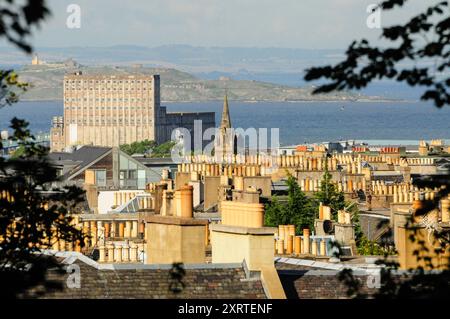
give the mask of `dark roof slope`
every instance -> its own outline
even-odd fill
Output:
[[[301,265],[295,265],[284,263],[276,263],[276,267],[281,283],[288,299],[345,299],[352,298],[347,294],[348,288],[343,281],[339,280],[339,271],[323,269],[316,267]],[[354,277],[361,280],[363,292],[369,295],[374,293],[376,289],[369,289],[365,284],[367,281],[367,275]]]
[[[356,262],[349,261],[344,263],[332,263],[309,260],[305,260],[289,258],[280,258],[275,262],[275,266],[284,290],[288,299],[345,299],[352,298],[348,293],[350,287],[338,276],[343,269],[351,269],[355,280],[360,283],[359,293],[366,298],[373,298],[379,291],[376,284],[380,277],[379,270],[381,269],[371,268],[370,264],[366,264],[364,269],[364,264],[358,264],[361,258],[353,260]],[[391,272],[393,280],[400,282],[406,278],[407,273],[403,271]]]
[[[50,159],[55,161],[68,160],[84,162],[89,163],[95,160],[105,154],[112,149],[108,147],[86,146],[82,146],[82,147],[70,153],[68,152],[58,152],[50,153],[49,156]]]
[[[62,164],[66,163],[66,165],[69,160],[78,165],[68,173],[67,172],[67,177],[81,170],[103,156],[110,152],[113,149],[108,147],[88,146],[83,146],[76,150],[71,153],[57,152],[49,154],[49,159],[56,164],[60,163]]]
[[[77,264],[80,268],[80,288],[69,289],[65,283],[69,275],[62,275],[52,269],[48,274],[48,279],[63,283],[64,288],[46,292],[38,297],[37,293],[42,291],[43,287],[36,287],[29,291],[29,297],[50,298],[85,298],[94,299],[98,298],[115,299],[121,299],[138,298],[143,299],[180,298],[184,299],[197,298],[203,299],[222,298],[266,298],[261,281],[257,279],[247,279],[243,266],[234,264],[211,264],[185,265],[185,275],[182,279],[184,286],[181,292],[176,293],[170,288],[179,287],[178,283],[171,275],[171,265],[148,265],[138,264],[132,265],[128,264],[100,265],[91,260],[86,261],[87,257],[79,259],[73,259],[68,263]]]

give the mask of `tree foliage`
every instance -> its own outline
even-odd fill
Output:
[[[10,105],[18,101],[18,96],[19,92],[23,92],[28,88],[28,84],[24,82],[20,82],[16,73],[12,70],[0,70],[0,108],[5,106]]]
[[[168,142],[163,143],[154,147],[151,152],[150,155],[150,157],[157,158],[161,158],[170,157],[172,148],[174,147],[176,143],[172,141],[168,141]]]
[[[325,160],[325,171],[321,181],[320,190],[314,194],[314,198],[320,203],[320,202],[324,205],[331,207],[332,215],[333,219],[336,219],[337,212],[344,209],[346,205],[343,191],[338,191],[336,184],[332,182],[332,177],[328,170],[327,163]]]
[[[71,225],[72,218],[69,213],[76,213],[80,203],[83,201],[84,191],[74,186],[69,186],[62,188],[52,186],[58,179],[56,170],[47,159],[48,149],[33,142],[33,137],[27,128],[28,123],[13,117],[11,124],[13,134],[10,139],[17,142],[22,149],[21,154],[11,158],[0,157],[0,278],[2,289],[0,294],[13,297],[26,290],[29,286],[41,283],[46,284],[45,273],[47,268],[56,265],[51,259],[43,258],[39,253],[43,249],[51,249],[53,244],[60,239],[69,242],[78,242],[83,246],[83,233]]]
[[[152,141],[146,139],[146,140],[141,141],[137,141],[130,144],[124,144],[119,146],[121,150],[129,155],[138,154],[145,154],[150,151],[156,146],[156,142]]]
[[[45,277],[48,267],[60,267],[56,260],[39,253],[44,249],[51,248],[55,241],[61,239],[68,242],[78,242],[83,247],[84,237],[81,231],[72,226],[70,213],[76,213],[85,191],[73,186],[60,188],[53,185],[58,181],[57,171],[48,160],[48,149],[34,143],[34,138],[28,129],[28,123],[14,117],[11,121],[12,135],[9,139],[18,143],[20,151],[12,157],[0,157],[0,293],[3,297],[21,297],[31,286],[43,284],[46,288],[60,286]],[[0,38],[4,38],[24,52],[31,53],[33,49],[27,39],[41,22],[50,15],[45,0],[0,0]],[[14,70],[0,70],[0,108],[18,102],[18,94],[27,88],[28,84],[20,81]],[[4,149],[1,142],[0,149]]]
[[[284,225],[289,223],[289,220],[285,214],[286,210],[284,205],[280,203],[278,196],[272,196],[271,200],[270,202],[266,204],[265,211],[264,220],[265,218],[265,225],[274,227],[280,225]]]
[[[0,0],[0,36],[5,38],[25,52],[30,53],[32,52],[32,45],[27,41],[27,37],[30,36],[34,27],[39,27],[41,22],[50,16],[50,12],[46,4],[46,0],[26,0],[22,1],[14,0]]]
[[[169,141],[158,145],[155,141],[143,140],[144,141],[134,142],[130,144],[126,144],[120,145],[120,149],[129,155],[138,154],[143,154],[149,157],[156,158],[160,158],[169,157],[171,154],[171,150],[175,144],[175,142]]]
[[[431,100],[438,108],[450,103],[450,80],[448,76],[450,64],[450,18],[448,14],[449,6],[448,1],[443,1],[429,7],[423,12],[413,17],[403,25],[395,25],[383,28],[381,38],[391,44],[385,48],[373,46],[365,39],[352,42],[346,52],[345,60],[333,66],[314,67],[307,70],[305,80],[310,81],[324,78],[331,81],[315,88],[314,93],[322,93],[352,89],[360,89],[365,87],[374,80],[387,79],[405,83],[411,86],[424,86],[424,92],[421,97],[422,100]],[[392,10],[403,6],[408,0],[386,0],[379,5],[380,10]],[[433,66],[428,66],[427,61],[433,62]]]
[[[22,1],[14,0],[0,0],[0,38],[4,38],[9,42],[16,46],[21,50],[27,53],[32,53],[32,47],[26,38],[31,35],[34,28],[40,26],[40,23],[48,17],[50,13],[45,0],[26,0]],[[29,84],[19,81],[17,74],[12,70],[0,70],[0,107],[17,102],[18,98],[18,93],[26,89]]]
[[[450,104],[450,78],[448,77],[450,64],[450,21],[448,1],[436,2],[420,13],[412,17],[404,25],[395,25],[383,28],[381,38],[391,44],[384,48],[373,46],[365,39],[351,43],[342,62],[333,65],[314,67],[307,70],[304,80],[308,81],[326,79],[330,81],[318,86],[313,93],[320,93],[352,89],[358,90],[367,86],[375,80],[388,79],[405,83],[410,86],[418,86],[423,88],[422,100],[431,101],[439,108]],[[415,298],[448,297],[450,293],[450,260],[447,268],[440,272],[428,273],[421,268],[409,271],[400,282],[393,274],[399,267],[398,263],[386,259],[379,262],[384,265],[381,275],[381,287],[375,296],[379,298]],[[423,201],[423,207],[415,212],[416,216],[424,215],[437,208],[440,200],[448,196],[450,189],[450,174],[424,176],[413,181],[418,188],[426,187],[439,190],[433,200]],[[340,279],[347,284],[349,295],[359,296],[357,280],[348,268],[340,273]],[[379,4],[379,9],[386,10],[402,9],[409,0],[385,0]],[[449,249],[450,242],[448,230],[433,230],[432,235],[440,241],[442,247]],[[432,268],[428,249],[424,246],[413,251],[417,259],[427,261]],[[412,235],[410,239],[416,241],[416,236]]]
[[[388,248],[383,246],[376,242],[368,239],[366,236],[362,235],[359,240],[358,239],[357,246],[358,254],[361,255],[366,256],[370,255],[374,256],[378,256],[393,255],[394,253],[393,249]]]
[[[301,189],[296,180],[292,175],[289,175],[286,184],[288,187],[287,203],[281,203],[278,197],[274,196],[270,203],[266,204],[265,217],[265,225],[275,227],[279,225],[284,225],[291,224],[296,225],[296,232],[299,233],[305,228],[314,229],[315,206],[312,200],[307,198],[305,194]]]

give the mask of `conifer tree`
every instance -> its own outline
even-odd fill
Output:
[[[314,225],[315,211],[315,206],[311,199],[308,199],[305,194],[301,189],[296,180],[292,175],[288,175],[286,183],[288,187],[287,203],[282,204],[276,196],[272,197],[272,201],[266,205],[265,218],[265,225],[274,227],[274,226],[291,224],[296,225],[296,232],[301,234],[301,230],[305,228],[313,229]]]
[[[327,161],[325,161],[325,171],[321,181],[320,190],[314,194],[314,197],[318,202],[331,207],[332,213],[333,218],[335,219],[338,211],[345,208],[345,200],[343,192],[338,190],[335,183],[332,182],[332,177],[328,169]]]

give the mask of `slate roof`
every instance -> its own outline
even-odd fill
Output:
[[[147,166],[162,166],[160,165],[175,166],[176,168],[177,163],[174,162],[171,157],[161,158],[155,158],[140,156],[133,156],[131,157],[138,161]]]
[[[178,283],[171,275],[172,265],[117,264],[100,264],[78,253],[66,252],[67,257],[62,262],[66,265],[78,265],[80,270],[80,288],[69,289],[66,284],[69,274],[61,274],[56,271],[50,270],[47,279],[63,283],[63,289],[47,290],[41,295],[36,293],[43,292],[43,287],[36,287],[28,291],[28,298],[50,298],[74,299],[82,298],[95,299],[99,298],[106,299],[128,299],[133,298],[145,299],[178,298],[185,299],[198,298],[202,299],[225,298],[239,298],[254,299],[267,298],[259,278],[248,278],[243,264],[210,264],[184,265],[185,275],[182,280],[185,286],[181,292],[175,293],[171,287],[178,287]]]
[[[331,264],[320,262],[302,260],[299,264],[295,264],[296,260],[288,258],[280,258],[275,264],[282,285],[288,299],[346,299],[351,297],[347,294],[348,288],[339,278],[339,272],[344,268],[342,264]],[[367,274],[355,272],[356,268],[354,268],[355,275],[363,284],[367,281]],[[369,289],[367,285],[363,285],[362,290],[369,295],[376,293],[376,289]]]
[[[66,164],[71,163],[76,166],[64,175],[67,177],[73,174],[84,169],[86,167],[95,161],[99,159],[108,153],[113,149],[108,147],[87,146],[83,146],[76,150],[71,153],[67,152],[55,152],[48,155],[50,160],[57,164]]]
[[[380,274],[381,266],[365,262],[365,258],[358,258],[344,262],[334,263],[311,260],[292,258],[275,258],[275,266],[284,290],[288,299],[348,299],[352,297],[348,295],[349,288],[344,281],[339,279],[339,273],[344,269],[351,269],[355,279],[359,280],[360,286],[360,292],[367,298],[373,298],[379,291],[377,287],[373,283]],[[408,278],[408,271],[398,270],[396,271],[391,271],[392,278],[399,281],[399,282]],[[380,255],[377,259],[383,259]]]
[[[88,146],[83,146],[76,150],[71,153],[58,152],[50,153],[49,155],[51,159],[56,160],[68,160],[85,162],[89,163],[113,149],[108,147]]]

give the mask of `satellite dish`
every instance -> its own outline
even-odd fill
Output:
[[[334,230],[334,226],[332,221],[328,220],[324,220],[323,223],[323,231],[327,234],[329,234],[333,232]]]

